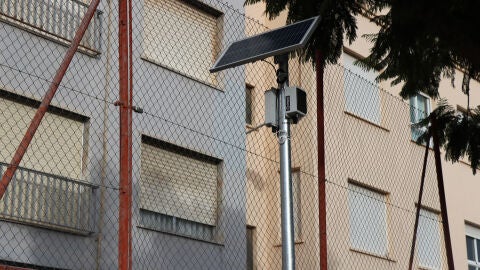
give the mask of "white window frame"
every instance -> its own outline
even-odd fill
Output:
[[[355,251],[359,251],[366,254],[370,254],[375,256],[379,256],[384,258],[388,258],[389,250],[389,213],[387,205],[388,201],[388,193],[374,188],[368,187],[362,184],[353,181],[349,181],[348,186],[348,195],[349,221],[349,244],[351,249]],[[368,193],[369,191],[383,197],[384,225],[383,233],[385,234],[383,251],[373,250],[368,248],[369,243],[365,243],[359,244],[354,242],[359,240],[354,240],[354,237],[358,235],[353,233],[358,232],[353,228],[352,211],[355,211],[352,207],[352,196],[355,194],[359,194],[368,198],[368,195],[362,193],[354,189],[359,189],[364,190]],[[360,225],[364,227],[365,223]]]
[[[437,270],[442,269],[442,260],[441,249],[442,251],[441,242],[442,244],[441,237],[440,218],[438,212],[430,210],[426,208],[420,207],[420,217],[418,226],[417,245],[417,253],[418,263],[421,269]],[[425,236],[421,235],[425,228],[421,227],[435,225],[435,235],[427,235],[429,242],[423,241]],[[420,250],[426,251],[423,245],[426,245],[426,249],[430,248],[427,253],[430,257],[435,256],[436,262],[434,259],[433,264],[431,260],[427,262],[422,261],[422,254],[419,254]],[[432,240],[438,243],[431,243]],[[436,250],[432,250],[432,245]],[[437,254],[432,254],[432,251],[433,251]]]
[[[480,228],[467,224],[465,224],[465,231],[466,237],[468,236],[474,238],[474,252],[476,259],[476,261],[472,261],[468,259],[468,255],[465,257],[467,257],[468,266],[472,266],[477,268],[475,269],[480,269],[480,258],[478,255],[478,251],[480,248],[477,244],[477,240],[480,240]],[[468,249],[467,251],[466,249],[467,253],[468,254]]]
[[[417,138],[414,137],[414,132],[413,134],[414,129],[413,125],[419,122],[425,118],[420,118],[418,115],[420,112],[418,108],[418,101],[417,96],[421,96],[427,99],[426,106],[426,112],[425,112],[427,116],[431,113],[431,98],[427,95],[421,92],[419,92],[414,96],[409,99],[410,109],[409,113],[410,115],[410,123],[411,127],[410,136],[412,140],[416,141]],[[411,121],[411,117],[412,111],[411,113],[412,107],[415,111],[414,110],[415,115],[415,119],[417,119],[417,122],[415,123]],[[422,131],[426,131],[426,127],[422,127],[424,128],[421,128]],[[432,142],[430,142],[430,145],[432,145]],[[412,103],[413,100],[413,105]]]

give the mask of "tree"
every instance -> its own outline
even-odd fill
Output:
[[[477,50],[480,46],[480,35],[475,34],[478,26],[477,13],[480,8],[480,1],[472,0],[449,1],[444,0],[295,0],[246,0],[246,4],[261,2],[266,4],[265,14],[270,18],[274,18],[283,11],[288,9],[287,24],[318,15],[323,19],[306,48],[298,53],[303,61],[311,61],[316,58],[314,65],[323,70],[324,63],[336,63],[342,52],[343,36],[350,42],[356,39],[356,23],[355,16],[362,12],[367,12],[374,15],[371,20],[380,26],[380,31],[367,36],[373,43],[371,54],[357,63],[364,68],[380,70],[377,81],[392,80],[392,85],[402,84],[401,97],[407,98],[421,92],[425,93],[435,99],[439,97],[438,89],[442,76],[453,80],[456,68],[462,70],[464,74],[461,90],[469,96],[471,78],[480,79],[480,55]],[[474,138],[479,138],[480,108],[471,111],[467,103],[467,114],[465,118],[456,117],[444,118],[445,124],[440,132],[444,135],[444,146],[447,151],[446,157],[454,162],[467,155],[470,161],[474,174],[480,162],[480,141]],[[468,133],[460,137],[458,133],[467,126]],[[444,101],[439,109],[451,109]],[[320,59],[314,55],[322,55]]]
[[[462,92],[468,96],[467,109],[466,114],[455,114],[453,109],[445,100],[440,100],[437,109],[419,125],[427,126],[431,121],[436,121],[441,145],[446,149],[446,159],[456,162],[467,155],[474,175],[480,163],[480,107],[470,111],[470,78],[480,79],[480,55],[478,51],[480,44],[480,36],[475,34],[478,26],[477,11],[480,7],[480,2],[473,0],[450,1],[444,0],[435,1],[391,0],[378,0],[370,6],[370,12],[374,13],[388,7],[388,13],[376,16],[372,20],[381,26],[379,33],[368,36],[374,43],[371,54],[360,63],[365,69],[374,68],[382,71],[377,80],[392,80],[392,85],[403,83],[400,94],[404,99],[414,95],[421,91],[434,98],[439,98],[438,88],[442,77],[450,78],[454,84],[455,69],[463,70],[464,76],[461,86]]]

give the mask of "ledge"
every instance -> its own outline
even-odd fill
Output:
[[[305,241],[301,240],[297,240],[299,241],[294,241],[294,245],[300,245],[305,243]],[[277,247],[282,247],[282,245],[280,242],[279,244],[275,244],[272,246]]]
[[[167,66],[157,62],[157,61],[150,58],[146,56],[143,55],[139,58],[149,63],[162,68],[169,71],[181,76],[187,78],[196,82],[202,84],[215,90],[219,91],[223,93],[226,91],[213,84],[196,78],[186,74]]]
[[[137,225],[137,228],[160,233],[169,235],[174,236],[180,237],[186,239],[194,241],[203,242],[205,243],[223,247],[225,246],[223,242],[221,241],[216,242],[216,241],[202,239],[196,238],[190,236],[174,233],[172,232],[168,232],[152,228],[141,225]]]
[[[378,128],[384,131],[389,132],[390,132],[390,130],[378,124],[372,122],[362,117],[347,111],[344,111],[344,115],[345,114],[356,119],[373,126]]]
[[[71,41],[57,35],[44,30],[35,26],[29,25],[24,22],[22,22],[5,14],[0,13],[0,22],[2,22],[39,37],[50,41],[60,45],[64,47],[69,48],[71,43]],[[98,58],[101,53],[99,49],[93,48],[88,47],[81,44],[78,47],[77,52],[81,53],[87,56],[94,58]],[[98,14],[102,14],[102,12],[97,10]]]
[[[393,259],[388,257],[388,255],[380,255],[357,249],[353,248],[349,248],[350,251],[361,254],[373,257],[384,260],[391,262],[396,263],[397,261]]]

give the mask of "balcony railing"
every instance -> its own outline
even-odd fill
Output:
[[[0,19],[5,22],[12,24],[20,28],[59,42],[63,44],[69,44],[73,38],[88,8],[88,5],[81,1],[77,0],[0,0]],[[80,45],[80,49],[89,54],[95,55],[100,52],[100,32],[101,28],[100,13],[101,12],[97,11],[90,24]]]
[[[0,203],[0,219],[44,227],[52,229],[80,234],[88,234],[94,231],[94,193],[97,188],[97,186],[63,177],[19,167]],[[0,162],[0,175],[3,175],[8,165]]]

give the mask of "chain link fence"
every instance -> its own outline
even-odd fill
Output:
[[[144,111],[133,115],[133,190],[132,253],[133,269],[281,269],[279,157],[276,135],[267,127],[254,129],[265,121],[264,91],[277,86],[273,58],[213,74],[208,72],[220,50],[233,41],[269,30],[265,26],[239,12],[236,7],[217,1],[144,0],[133,2],[133,104]],[[118,4],[114,1],[102,1],[50,107],[0,203],[0,265],[31,269],[114,269],[118,268],[119,156],[118,78]],[[423,113],[342,65],[328,65],[324,72],[327,240],[329,269],[407,269],[424,152],[424,147],[413,142],[419,132],[411,126]],[[0,173],[4,173],[61,61],[90,1],[74,0],[0,0]],[[296,264],[298,269],[320,269],[319,194],[317,127],[315,71],[293,57],[290,61],[290,83],[307,91],[308,114],[291,130]],[[425,269],[446,269],[446,262],[433,159],[431,154],[428,163],[414,265]]]

